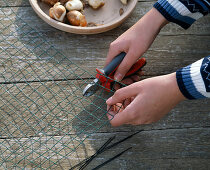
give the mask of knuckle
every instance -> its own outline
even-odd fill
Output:
[[[111,42],[113,43],[110,43],[109,47],[110,49],[114,49],[116,44],[116,42]]]
[[[120,89],[118,89],[114,94],[115,97],[120,97],[121,96],[122,90]]]
[[[135,84],[135,85],[139,93],[143,92],[144,89],[142,85],[142,81],[140,81]]]
[[[130,56],[132,56],[132,58],[138,58],[140,56],[137,56],[135,48],[134,50],[130,50],[129,53]]]
[[[128,64],[121,64],[118,69],[119,73],[120,72],[126,73],[130,68],[130,65]]]

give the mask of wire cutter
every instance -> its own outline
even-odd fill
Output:
[[[83,96],[87,96],[87,97],[92,95],[98,90],[100,86],[104,88],[106,91],[110,92],[112,88],[112,83],[115,82],[114,78],[114,74],[119,65],[122,61],[126,55],[126,53],[124,52],[122,52],[114,58],[104,69],[100,69],[96,68],[96,73],[97,71],[96,77],[93,81],[84,88],[83,92]],[[125,76],[125,78],[131,76],[141,70],[142,67],[146,65],[146,60],[145,58],[141,58],[135,63],[127,73]]]

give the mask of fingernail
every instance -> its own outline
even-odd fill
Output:
[[[118,73],[116,75],[115,73],[114,79],[117,81],[121,81],[123,77],[122,74]]]
[[[106,102],[107,104],[111,102],[112,98],[111,96]]]

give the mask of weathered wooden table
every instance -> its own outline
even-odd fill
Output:
[[[86,169],[90,169],[94,167],[115,155],[121,151],[131,146],[134,148],[109,164],[102,169],[200,169],[210,169],[210,100],[198,100],[196,101],[186,101],[180,104],[169,113],[165,118],[158,122],[150,125],[138,126],[123,126],[116,128],[107,125],[95,132],[91,129],[87,129],[87,133],[94,133],[83,142],[82,148],[77,150],[76,153],[69,157],[69,161],[59,161],[53,169],[67,169],[77,162],[92,154],[111,136],[116,135],[118,140],[138,130],[144,130],[133,138],[114,148],[98,156]],[[137,7],[129,19],[119,27],[111,31],[96,35],[78,35],[62,32],[53,28],[42,21],[34,12],[27,1],[23,0],[7,0],[9,5],[5,6],[0,2],[1,11],[7,13],[10,20],[16,20],[15,16],[8,14],[12,8],[21,17],[23,21],[27,22],[31,28],[34,28],[44,35],[46,39],[70,60],[94,75],[95,67],[103,67],[109,44],[130,27],[150,9],[155,2],[150,0],[147,1],[139,0]],[[147,59],[148,63],[144,70],[146,74],[144,78],[170,73],[197,60],[210,54],[210,16],[206,16],[198,21],[190,29],[185,30],[174,24],[167,25],[161,32],[149,50],[144,55]],[[24,150],[17,150],[16,145],[9,146],[17,140],[21,142],[29,147],[33,147],[30,142],[30,134],[28,138],[21,136],[18,130],[14,131],[12,138],[4,134],[13,128],[8,125],[8,130],[5,124],[11,117],[2,115],[5,113],[5,115],[12,114],[12,108],[17,105],[17,101],[13,101],[9,95],[5,91],[3,87],[0,92],[5,100],[1,98],[0,119],[0,153],[2,156],[0,160],[1,165],[0,169],[15,169],[12,162],[3,162],[13,154],[21,155]],[[33,87],[37,87],[42,83],[51,88],[59,92],[55,83],[65,86],[63,81],[59,82],[60,75],[53,81],[51,79],[40,82],[30,82],[30,86],[20,79],[13,83],[17,83],[16,89],[24,89],[26,94]],[[14,37],[8,37],[8,41],[13,41],[16,37],[20,37],[25,34],[25,28],[14,30]],[[31,163],[26,166],[28,169],[35,168],[39,163],[40,159],[36,165]],[[24,66],[25,63],[23,59],[22,63],[17,63],[16,68],[14,70]],[[21,127],[28,133],[26,124],[22,123]],[[5,151],[5,147],[9,147],[14,149],[14,153],[11,151]],[[42,72],[42,68],[37,65],[37,74]],[[16,60],[15,56],[8,60],[7,67],[9,67],[10,60]],[[58,133],[55,138],[61,139],[63,135]],[[17,97],[21,102],[21,96],[13,90]],[[56,72],[52,71],[48,74],[56,76]],[[44,58],[37,63],[44,63],[46,58]],[[31,50],[25,46],[25,53]],[[53,157],[53,160],[59,159],[59,155]],[[32,61],[34,57],[30,56],[27,60]],[[40,148],[40,152],[48,149],[46,148]],[[0,47],[5,47],[5,44],[0,43]],[[31,139],[37,138],[31,134]],[[9,85],[5,88],[13,89]],[[60,65],[65,65],[65,62],[61,62]],[[54,124],[57,120],[55,117],[54,122],[50,122]],[[17,118],[17,124],[21,121]],[[35,99],[37,96],[30,96]],[[62,139],[64,142],[69,139]],[[40,55],[38,51],[35,55]],[[3,67],[1,64],[1,74]],[[34,71],[29,68],[29,72]],[[54,144],[49,142],[49,146]],[[11,160],[15,161],[16,157]],[[22,162],[23,167],[26,165]],[[8,73],[8,81],[10,76]],[[30,120],[29,116],[26,120]],[[78,80],[71,80],[75,82]],[[0,56],[2,58],[6,56]]]

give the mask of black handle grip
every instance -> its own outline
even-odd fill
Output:
[[[104,70],[104,74],[107,76],[109,76],[109,74],[113,72],[122,61],[124,58],[126,54],[125,52],[122,52],[114,58],[103,70]]]

